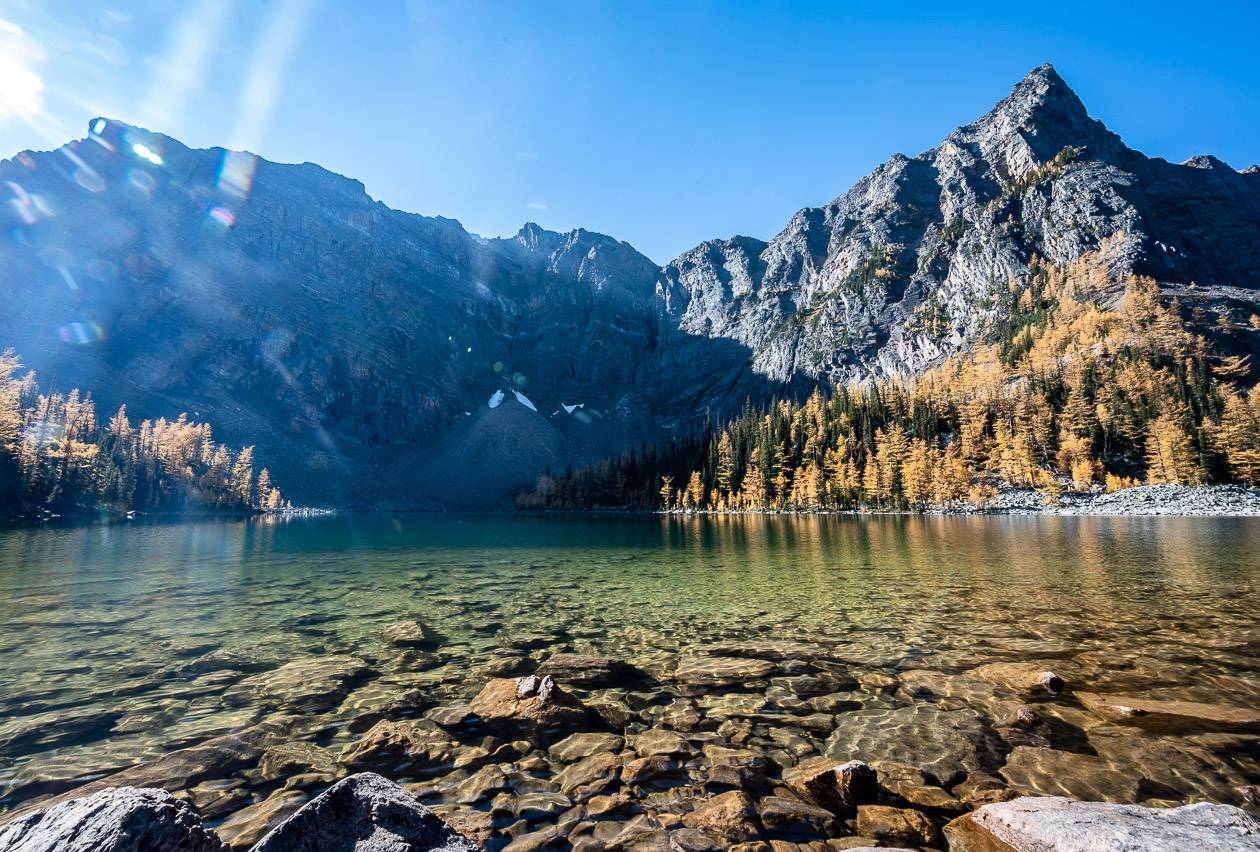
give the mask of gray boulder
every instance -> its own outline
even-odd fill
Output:
[[[1226,852],[1260,849],[1260,821],[1238,808],[1225,805],[1201,803],[1168,809],[1078,801],[1062,797],[1025,797],[1008,802],[989,804],[948,824],[945,831],[952,852],[1006,852],[1011,849],[1050,852],[1073,850],[1123,850],[1127,852],[1165,852],[1169,850],[1208,850]]]
[[[6,852],[221,852],[225,847],[215,833],[204,826],[200,817],[192,807],[163,790],[131,787],[104,789],[89,796],[59,803],[49,808],[30,812],[0,828],[0,848]]]
[[[342,780],[306,805],[258,842],[251,852],[421,852],[426,849],[444,852],[472,852],[479,847],[458,833],[399,786],[374,773],[360,773]]]

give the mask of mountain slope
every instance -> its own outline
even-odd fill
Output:
[[[664,307],[682,333],[730,338],[752,349],[754,368],[775,380],[806,376],[833,381],[915,372],[974,342],[1002,309],[1009,278],[1025,279],[1029,260],[1036,255],[1061,266],[1115,238],[1123,247],[1111,253],[1117,277],[1134,271],[1166,283],[1217,285],[1260,291],[1260,173],[1240,173],[1209,157],[1175,165],[1136,153],[1087,113],[1080,100],[1049,65],[1034,70],[986,116],[951,133],[940,146],[911,159],[897,155],[827,206],[802,210],[768,243],[748,238],[706,242],[668,265],[660,290]]]
[[[369,198],[361,184],[311,164],[283,165],[219,149],[193,150],[159,134],[100,118],[84,140],[0,163],[0,219],[13,238],[0,245],[0,347],[11,346],[47,380],[92,390],[105,411],[125,399],[137,417],[188,411],[213,425],[220,440],[257,445],[259,456],[294,500],[378,506],[468,505],[501,500],[540,468],[572,464],[697,427],[707,415],[732,413],[745,399],[803,392],[814,385],[917,372],[983,339],[1011,309],[1009,278],[1022,279],[1035,255],[1061,265],[1109,241],[1115,281],[1128,272],[1145,272],[1198,305],[1245,320],[1260,289],[1260,177],[1205,157],[1177,166],[1135,152],[1094,119],[1051,67],[1037,68],[986,116],[951,133],[940,146],[913,159],[897,155],[827,206],[802,210],[769,242],[743,237],[707,242],[660,269],[623,241],[581,230],[561,235],[528,223],[513,239],[482,239],[453,221],[395,211]],[[492,393],[519,389],[537,404],[537,416],[487,416]],[[1244,324],[1237,346],[1254,345]],[[581,403],[580,419],[560,407]]]

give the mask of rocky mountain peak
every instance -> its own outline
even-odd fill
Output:
[[[1011,92],[991,110],[973,123],[962,126],[948,137],[947,141],[964,146],[977,146],[988,160],[994,164],[999,178],[1006,181],[1022,178],[1068,149],[1078,150],[1091,158],[1112,162],[1124,159],[1128,152],[1119,137],[1089,115],[1084,103],[1051,65],[1045,64],[1034,69],[1015,85]]]

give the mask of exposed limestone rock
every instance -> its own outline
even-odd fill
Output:
[[[220,839],[202,823],[201,817],[188,805],[162,790],[119,786],[28,813],[0,828],[0,848],[8,852],[160,852],[217,852],[224,848]]]
[[[262,839],[252,852],[396,852],[474,852],[476,846],[454,830],[400,787],[375,774],[361,773],[342,780],[307,804]]]
[[[770,241],[746,237],[705,241],[662,268],[623,242],[579,229],[562,235],[529,223],[510,239],[481,239],[451,220],[394,211],[370,199],[362,184],[311,165],[263,163],[229,239],[207,228],[200,190],[223,156],[111,120],[94,121],[94,140],[0,162],[0,187],[11,183],[57,212],[37,243],[0,243],[0,267],[11,271],[0,340],[21,341],[29,367],[98,391],[101,409],[116,408],[119,388],[144,387],[161,410],[183,410],[207,400],[231,399],[240,412],[220,425],[235,444],[267,446],[271,469],[297,499],[481,506],[554,470],[699,424],[710,404],[729,409],[792,384],[910,374],[965,348],[990,327],[1009,278],[1024,279],[1032,255],[1065,264],[1116,236],[1109,262],[1119,279],[1135,271],[1177,287],[1196,282],[1203,301],[1232,291],[1247,300],[1260,286],[1260,175],[1204,157],[1180,166],[1144,156],[1096,121],[1052,67],[1035,68],[994,109],[917,157],[894,156],[828,205],[800,210]],[[111,350],[66,358],[58,336],[29,334],[64,323],[64,305],[46,295],[64,284],[50,255],[78,270],[94,262],[112,270],[110,285],[75,294],[81,315],[111,317]],[[504,351],[529,368],[530,395],[548,406],[580,397],[586,407],[551,418],[510,398],[491,410],[483,360],[464,356]],[[133,204],[128,139],[138,132],[164,153],[158,191],[143,205]],[[100,193],[85,193],[58,170],[68,154],[101,179]],[[194,258],[214,288],[214,299],[188,298],[186,258]],[[139,264],[123,233],[157,235],[179,249],[150,251]],[[316,422],[339,449],[334,461],[310,431],[286,428],[295,421]],[[286,364],[284,385],[259,378],[259,363]],[[173,353],[166,347],[175,329],[198,345]]]
[[[1061,797],[1034,797],[987,805],[948,824],[945,829],[951,852],[1008,852],[1013,849],[1064,852],[1071,850],[1125,850],[1129,852],[1167,852],[1171,850],[1213,850],[1217,852],[1241,852],[1260,848],[1260,820],[1233,806],[1203,803],[1173,808],[1156,808],[1077,801]]]

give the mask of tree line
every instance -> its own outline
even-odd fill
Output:
[[[42,513],[79,514],[99,512],[211,510],[220,511],[277,511],[288,505],[265,467],[256,474],[252,447],[235,450],[213,440],[210,425],[190,421],[184,413],[174,420],[162,418],[132,423],[124,406],[105,422],[99,421],[92,398],[78,391],[41,393],[32,372],[23,373],[20,359],[10,350],[0,353],[0,511],[17,516]]]
[[[1155,281],[1138,276],[1119,283],[1107,276],[1107,255],[1114,242],[1062,269],[1033,260],[1026,274],[997,290],[991,308],[995,320],[981,345],[915,378],[875,380],[757,407],[747,401],[740,416],[706,427],[700,435],[638,450],[560,475],[547,475],[516,500],[521,509],[618,508],[733,511],[871,509],[916,510],[986,506],[1002,485],[1038,489],[1053,503],[1066,491],[1116,490],[1140,484],[1260,483],[1260,390],[1250,386],[1250,365],[1245,357],[1219,355],[1183,318],[1180,303],[1161,301]]]

